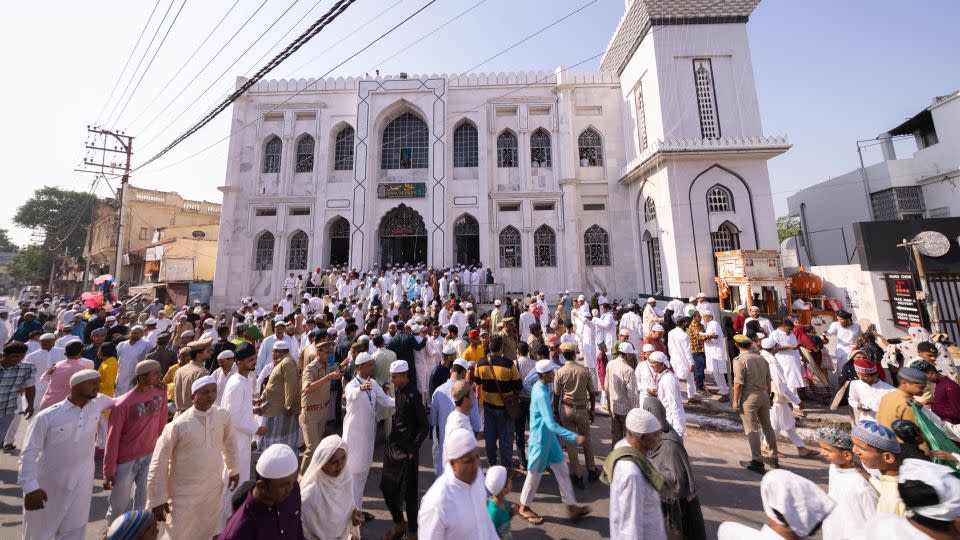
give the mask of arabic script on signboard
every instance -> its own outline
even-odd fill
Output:
[[[402,183],[378,183],[377,194],[378,198],[394,199],[399,198],[422,198],[426,196],[426,183],[420,182],[406,182]]]

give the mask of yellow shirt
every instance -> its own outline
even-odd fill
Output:
[[[119,368],[119,364],[116,357],[110,357],[102,361],[98,369],[100,377],[99,393],[103,394],[107,396],[114,397],[116,380]],[[109,410],[105,410],[103,414],[107,419],[109,416]]]
[[[484,348],[480,345],[475,346],[471,344],[470,346],[466,347],[462,355],[463,359],[468,362],[473,362],[475,363],[485,356]]]
[[[879,494],[877,506],[877,512],[899,516],[905,515],[905,505],[899,495],[898,486],[898,476],[882,475],[878,477],[871,477],[869,481]]]
[[[175,390],[174,376],[176,372],[180,366],[178,363],[172,365],[168,370],[164,377],[163,377],[162,381],[167,387],[167,395],[168,401],[174,401],[174,388]]]

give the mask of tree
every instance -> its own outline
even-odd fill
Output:
[[[9,237],[7,229],[0,229],[0,252],[19,252],[19,247],[15,244],[12,241]]]
[[[799,235],[801,232],[801,227],[799,219],[795,216],[780,216],[776,218],[776,225],[778,237],[778,241],[782,242],[784,239]]]
[[[19,284],[30,285],[46,283],[53,260],[53,253],[41,245],[31,245],[22,250],[18,254],[10,263],[7,269],[10,276]]]

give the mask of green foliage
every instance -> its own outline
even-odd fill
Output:
[[[38,189],[31,198],[18,208],[13,220],[17,225],[45,234],[44,247],[58,250],[61,255],[65,245],[69,254],[76,257],[82,255],[83,247],[87,228],[93,219],[96,197],[88,192],[73,191],[49,186]]]
[[[42,245],[32,245],[21,250],[8,266],[8,273],[17,283],[25,285],[41,284],[46,282],[53,260],[53,255],[47,248]]]
[[[19,247],[10,239],[8,234],[8,230],[4,229],[0,229],[0,252],[15,252],[19,251]]]
[[[801,232],[801,228],[799,218],[792,216],[780,216],[776,218],[776,225],[778,236],[778,241],[782,242],[784,239],[799,235]]]

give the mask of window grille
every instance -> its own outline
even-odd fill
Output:
[[[648,139],[645,118],[645,108],[642,88],[642,84],[637,86],[636,95],[636,107],[637,123],[639,147],[640,152],[643,152],[648,146]]]
[[[535,163],[540,167],[551,167],[551,144],[550,135],[540,127],[532,133],[530,138],[531,150],[531,161]]]
[[[456,129],[454,133],[453,146],[453,157],[454,167],[478,167],[478,133],[476,128],[470,122],[462,122]]]
[[[733,199],[732,194],[727,188],[718,185],[710,189],[707,194],[708,211],[712,213],[719,212],[733,211]]]
[[[518,167],[518,145],[516,136],[512,132],[506,131],[497,138],[497,166],[501,168],[514,167]]]
[[[587,128],[578,136],[578,143],[580,162],[580,166],[603,166],[602,145],[601,138],[598,132],[591,128]]]
[[[898,187],[894,188],[896,195],[898,210],[901,212],[911,212],[922,211],[925,209],[922,188],[918,186],[908,186],[906,187]]]
[[[499,234],[500,260],[500,266],[503,268],[510,268],[521,267],[521,239],[520,232],[512,226],[508,226]]]
[[[255,259],[255,270],[271,270],[273,265],[274,245],[274,237],[272,233],[268,232],[264,232],[257,241]]]
[[[735,227],[728,223],[724,223],[719,227],[717,231],[711,233],[712,246],[715,253],[720,252],[740,249],[739,232]]]
[[[647,240],[648,256],[652,285],[654,292],[663,292],[663,287],[659,238],[651,238]]]
[[[310,135],[306,135],[297,142],[296,173],[308,173],[313,171],[314,164],[315,142],[314,138]]]
[[[715,100],[715,92],[711,59],[694,59],[694,69],[699,116],[701,128],[701,136],[705,139],[721,137]]]
[[[263,165],[263,173],[279,173],[281,160],[282,142],[279,137],[274,136],[266,143],[265,147]]]
[[[330,238],[348,238],[350,234],[350,226],[348,221],[344,218],[340,218],[330,225]]]
[[[536,267],[556,267],[556,236],[553,230],[545,225],[543,225],[534,232],[534,262]]]
[[[608,234],[604,229],[597,225],[593,225],[584,233],[585,258],[587,266],[606,266],[610,265],[610,257],[609,238]]]
[[[338,132],[335,139],[334,158],[334,170],[352,170],[354,159],[354,142],[355,132],[354,128],[350,126],[346,126]]]
[[[464,215],[456,221],[455,226],[454,234],[458,236],[479,236],[479,224],[472,216]]]
[[[644,205],[644,221],[647,222],[657,219],[655,203],[652,197],[646,197]]]
[[[295,270],[307,270],[307,263],[309,239],[307,234],[303,231],[299,231],[291,237],[290,241],[288,257],[288,269]]]
[[[925,209],[922,188],[918,186],[908,186],[887,189],[871,194],[871,203],[875,220],[894,220],[901,219],[904,212],[922,213]]]
[[[396,118],[385,127],[382,136],[381,153],[381,169],[416,169],[428,167],[428,143],[429,134],[426,124],[418,117],[410,112],[406,112]]]

